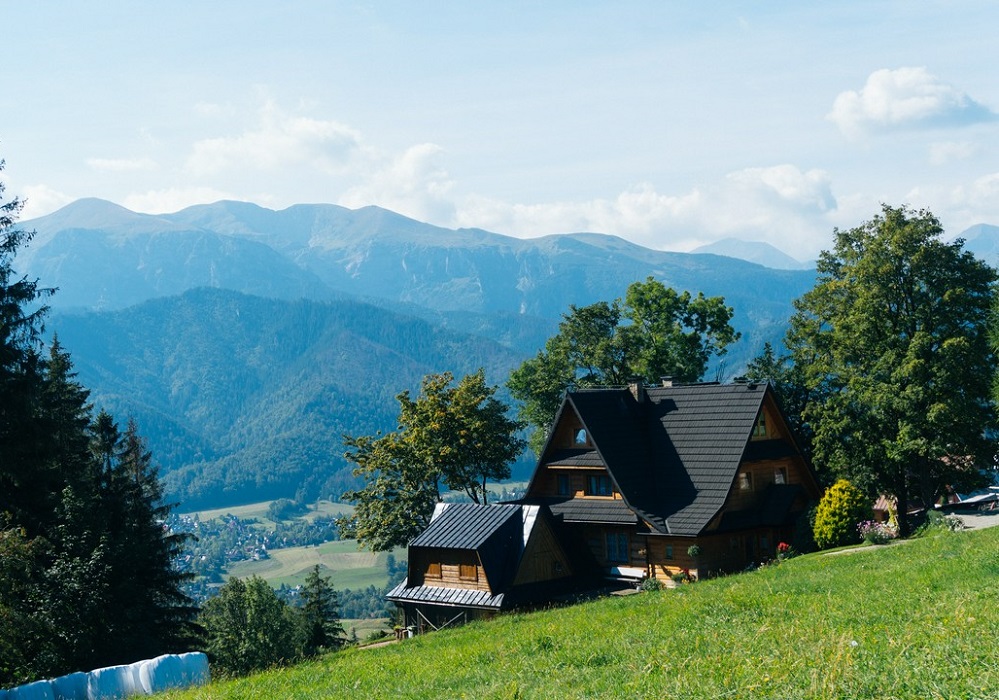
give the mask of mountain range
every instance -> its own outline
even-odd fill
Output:
[[[477,229],[442,229],[375,207],[352,210],[333,205],[297,205],[278,212],[243,202],[220,202],[162,215],[139,214],[102,200],[85,199],[22,225],[36,234],[15,262],[20,271],[59,291],[49,301],[52,311],[47,325],[70,352],[94,403],[121,417],[135,416],[162,468],[170,496],[188,505],[215,505],[286,496],[333,496],[354,483],[340,446],[340,435],[392,430],[398,392],[416,389],[423,374],[448,370],[460,375],[485,366],[490,383],[503,385],[510,370],[538,351],[569,307],[622,297],[629,283],[652,276],[672,287],[726,298],[743,339],[710,371],[712,379],[733,376],[769,341],[780,343],[795,299],[814,285],[814,269],[778,269],[715,253],[674,253],[648,249],[613,236],[591,233],[561,234],[525,240]],[[969,248],[996,258],[999,228],[983,226],[967,236]],[[735,242],[714,249],[739,252]],[[767,252],[772,265],[780,261],[776,250]]]

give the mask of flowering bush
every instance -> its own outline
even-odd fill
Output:
[[[777,558],[778,562],[794,557],[798,554],[789,543],[782,541],[777,546]]]
[[[898,536],[897,529],[887,524],[868,520],[858,524],[857,529],[860,536],[864,541],[873,544],[885,544]]]

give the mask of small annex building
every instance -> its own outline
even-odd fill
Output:
[[[405,626],[419,632],[439,629],[458,623],[491,616],[499,612],[550,600],[565,589],[576,568],[554,531],[554,522],[548,509],[542,505],[438,503],[426,530],[410,543],[408,549],[407,578],[387,594],[387,599],[397,604],[404,612]]]
[[[735,571],[775,557],[779,542],[793,542],[796,524],[822,494],[817,478],[798,445],[769,384],[751,382],[676,384],[664,379],[662,386],[648,387],[638,382],[631,386],[567,391],[523,499],[512,505],[438,504],[428,528],[408,545],[408,578],[386,596],[405,611],[406,625],[421,631],[553,600],[582,586],[609,579],[635,583],[647,578],[669,581],[678,574],[699,578]]]

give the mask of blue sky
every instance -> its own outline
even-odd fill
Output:
[[[856,226],[876,213],[881,202],[931,209],[953,235],[976,223],[999,223],[999,81],[996,77],[999,6],[988,2],[547,2],[543,3],[244,2],[9,3],[4,9],[5,80],[0,97],[0,146],[8,192],[27,198],[26,218],[47,213],[79,197],[99,197],[152,214],[223,199],[247,200],[277,209],[301,202],[331,202],[354,208],[374,203],[444,227],[476,227],[523,237],[574,231],[607,232],[658,249],[684,250],[725,237],[767,241],[803,260],[830,246],[832,229]]]

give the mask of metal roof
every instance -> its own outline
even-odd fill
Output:
[[[488,591],[427,586],[408,587],[408,580],[404,580],[387,594],[386,598],[394,602],[423,603],[452,607],[462,607],[498,610],[502,608],[505,594],[492,595]]]
[[[429,547],[470,550],[477,550],[505,524],[513,518],[521,519],[521,505],[490,505],[486,506],[470,503],[439,503],[428,527],[410,543],[410,547]]]

